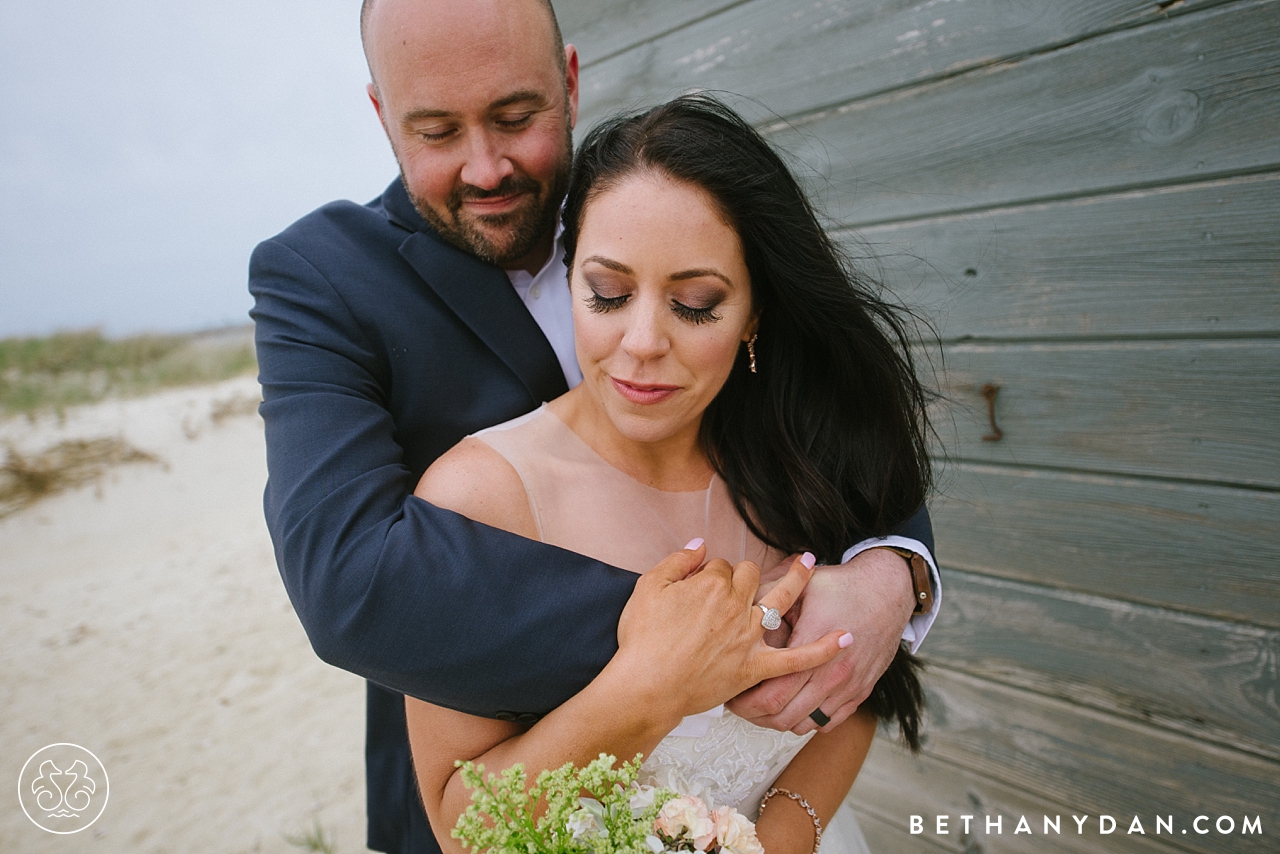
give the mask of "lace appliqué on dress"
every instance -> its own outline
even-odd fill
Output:
[[[668,787],[684,794],[696,795],[712,807],[731,806],[754,821],[762,795],[813,734],[803,736],[762,728],[726,711],[723,715],[711,722],[705,734],[695,737],[671,735],[664,739],[647,758],[640,771],[639,782],[650,785]]]

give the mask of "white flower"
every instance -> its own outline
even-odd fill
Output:
[[[665,848],[664,844],[658,837],[651,835],[647,835],[645,838],[645,845],[655,854],[664,854]]]
[[[732,808],[724,807],[715,810],[711,816],[716,828],[716,841],[723,854],[764,854],[764,850],[756,835],[754,824],[744,816]]]
[[[580,840],[586,837],[605,834],[605,826],[603,820],[603,808],[600,803],[592,799],[580,798],[581,808],[573,812],[566,821],[566,828],[575,840]]]
[[[657,791],[654,787],[645,785],[635,786],[629,800],[629,804],[633,817],[637,818],[653,805]],[[660,854],[660,849],[654,854]]]
[[[606,812],[604,806],[600,801],[593,798],[587,797],[580,797],[579,802],[581,808],[590,812],[602,820]]]

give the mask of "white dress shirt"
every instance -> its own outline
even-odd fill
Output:
[[[557,223],[552,252],[549,259],[534,276],[523,270],[505,270],[513,286],[546,337],[557,357],[569,387],[573,388],[582,381],[583,375],[577,360],[573,332],[572,304],[564,258],[561,223]],[[879,546],[894,546],[921,554],[930,566],[933,606],[929,613],[913,616],[904,630],[903,637],[913,653],[919,648],[941,607],[941,589],[940,576],[932,554],[923,543],[905,537],[892,536],[882,539],[868,539],[853,546],[843,555],[842,562],[847,562],[861,552]]]
[[[513,286],[550,343],[561,366],[569,388],[575,387],[582,381],[583,375],[577,360],[573,332],[572,306],[564,258],[564,249],[562,241],[562,224],[557,224],[551,256],[535,276],[522,269],[505,271]]]

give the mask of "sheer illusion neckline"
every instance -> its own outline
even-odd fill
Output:
[[[606,459],[569,426],[557,413],[550,409],[546,402],[535,413],[544,412],[553,418],[553,423],[557,430],[562,430],[576,446],[583,450],[601,464],[627,478],[639,487],[663,495],[681,495],[704,494],[709,495],[719,477],[713,469],[707,487],[689,490],[664,490],[645,483],[614,465]]]
[[[539,539],[638,573],[646,572],[695,537],[705,539],[712,554],[735,563],[748,558],[759,564],[768,560],[767,548],[753,538],[737,512],[723,480],[713,474],[707,488],[672,492],[649,486],[610,464],[546,406],[475,435],[508,461],[522,481]]]

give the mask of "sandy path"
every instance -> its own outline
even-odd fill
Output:
[[[240,409],[259,392],[247,377],[206,388],[175,390],[140,400],[101,403],[33,424],[21,418],[0,423],[0,441],[32,453],[67,438],[121,437],[165,462],[119,466],[96,485],[50,498],[0,522],[0,852],[298,851],[282,837],[310,829],[315,819],[329,831],[337,852],[363,851],[363,682],[322,663],[313,654],[283,591],[260,510],[265,468],[261,420],[250,412],[212,419],[219,408]],[[14,784],[27,757],[47,743],[80,743],[100,757],[110,776],[110,802],[96,825],[74,836],[55,836],[35,828],[20,809]]]

